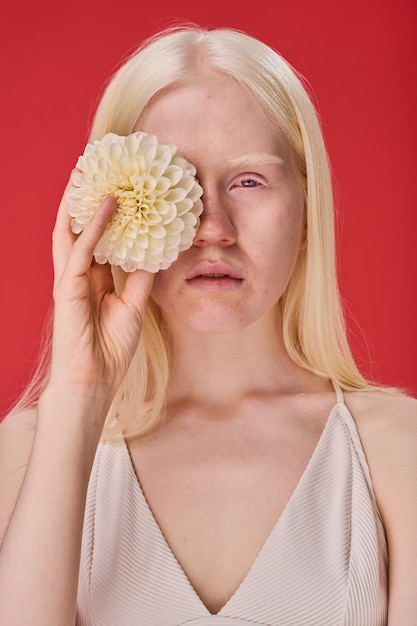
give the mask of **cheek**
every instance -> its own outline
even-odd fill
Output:
[[[282,219],[280,224],[278,226],[283,234],[287,247],[289,255],[296,259],[299,253],[302,248],[305,237],[305,216],[304,203],[300,197],[299,201],[295,201],[289,205],[287,214],[285,219]]]
[[[259,266],[263,271],[265,277],[264,286],[265,292],[274,295],[283,291],[290,280],[303,247],[303,236],[304,228],[300,220],[288,220],[283,217],[278,217],[271,223],[271,227],[267,237],[259,241],[257,248],[258,252],[257,254]]]
[[[264,233],[264,237],[258,237],[258,246],[265,257],[268,253],[276,260],[280,260],[280,264],[291,264],[293,259],[297,256],[302,244],[304,227],[302,214],[297,206],[294,210],[289,209],[285,214],[277,215],[270,221],[267,233]]]

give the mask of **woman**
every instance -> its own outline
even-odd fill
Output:
[[[172,144],[195,166],[203,192],[204,211],[193,244],[166,270],[158,273],[114,271],[117,295],[109,266],[93,263],[93,253],[117,204],[110,195],[78,238],[72,234],[65,193],[59,210],[54,234],[55,304],[51,364],[36,406],[19,406],[1,426],[2,544],[0,564],[1,624],[86,625],[272,624],[277,625],[415,625],[416,522],[417,428],[415,400],[391,391],[373,388],[359,373],[347,347],[335,278],[331,194],[326,155],[315,111],[299,79],[285,61],[262,43],[239,32],[186,27],[165,32],[146,42],[112,78],[97,111],[90,139],[95,140],[110,132],[123,135],[138,131],[155,135],[160,142]]]

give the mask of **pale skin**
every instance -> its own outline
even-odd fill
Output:
[[[336,398],[331,383],[296,366],[285,352],[275,306],[305,245],[304,203],[289,147],[281,132],[272,131],[259,106],[239,86],[209,70],[202,78],[160,95],[138,122],[137,129],[156,134],[160,141],[174,143],[195,166],[204,191],[204,213],[193,245],[173,266],[155,277],[140,271],[129,274],[122,296],[114,295],[109,267],[92,265],[92,252],[115,206],[109,197],[78,240],[72,235],[64,197],[58,213],[54,237],[55,317],[51,379],[37,407],[7,421],[0,430],[0,457],[9,468],[13,459],[19,459],[17,471],[5,475],[0,459],[1,497],[0,537],[4,537],[0,558],[0,625],[74,626],[77,582],[85,496],[89,476],[105,415],[138,343],[145,306],[151,290],[168,328],[175,362],[167,390],[167,418],[163,427],[145,437],[128,439],[132,461],[151,508],[169,544],[199,596],[212,613],[218,612],[241,582],[290,498],[313,452]],[[346,401],[356,421],[371,470],[376,495],[387,532],[390,559],[389,626],[412,626],[417,612],[415,581],[417,570],[417,414],[416,401],[396,394],[346,393]],[[232,274],[231,281],[212,275]]]

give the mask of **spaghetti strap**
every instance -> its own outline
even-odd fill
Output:
[[[344,394],[342,389],[334,380],[331,381],[335,391],[336,395],[337,403],[340,404],[345,405]]]

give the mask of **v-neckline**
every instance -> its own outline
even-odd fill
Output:
[[[129,472],[138,491],[140,497],[144,504],[156,531],[166,548],[169,557],[177,564],[190,592],[209,616],[223,616],[231,602],[236,599],[244,583],[251,579],[253,571],[260,561],[267,548],[268,545],[280,527],[284,518],[287,517],[294,501],[308,477],[309,471],[315,459],[318,455],[324,443],[332,421],[341,403],[339,396],[331,409],[328,417],[312,453],[295,487],[270,532],[261,546],[259,551],[242,580],[229,598],[217,613],[213,613],[207,608],[169,544],[149,504],[143,489],[132,459],[128,445],[124,437],[121,438],[129,468]]]

